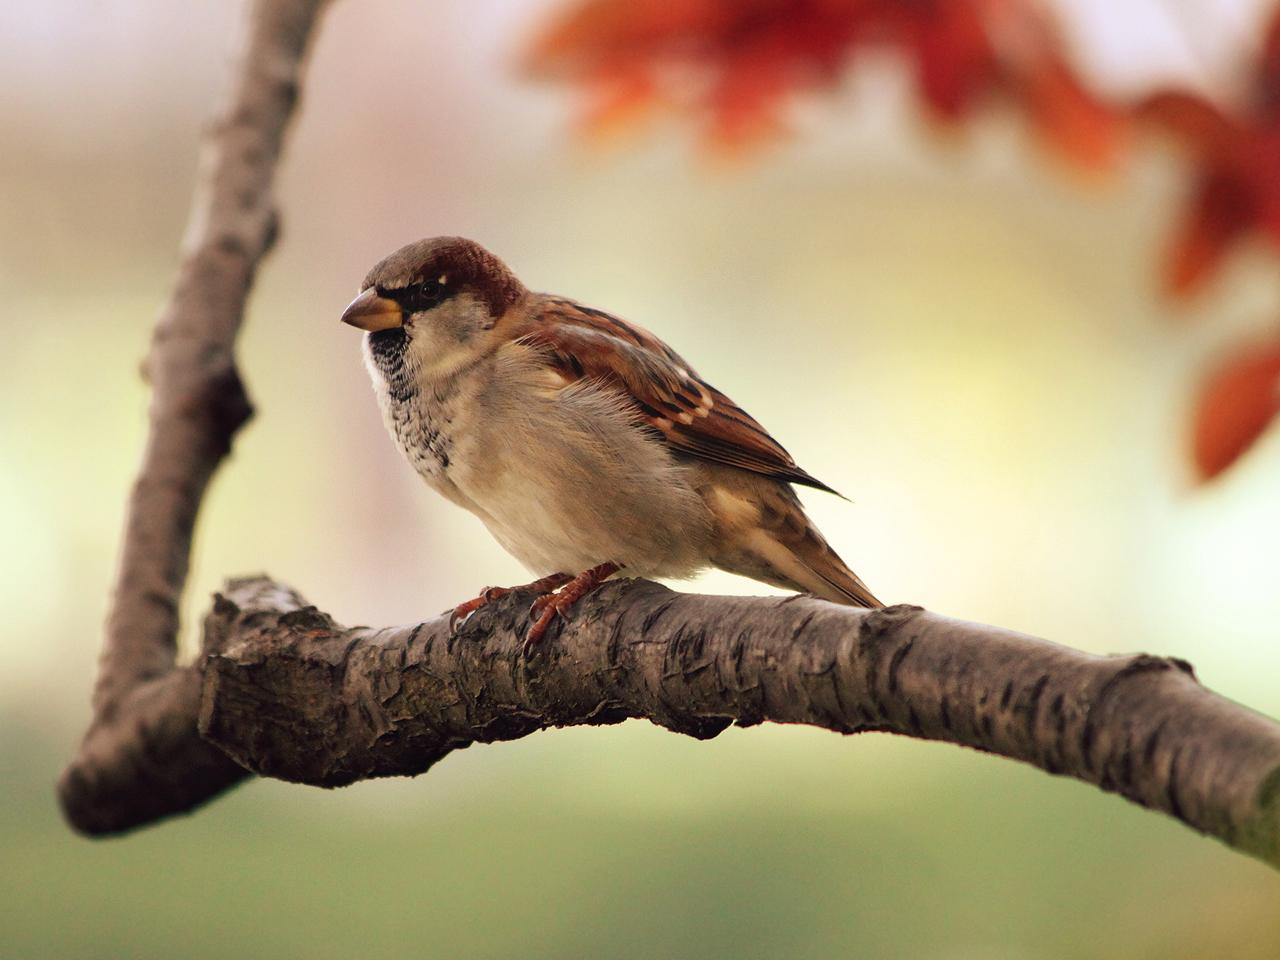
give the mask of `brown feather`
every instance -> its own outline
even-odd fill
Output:
[[[641,418],[675,448],[687,454],[773,478],[840,494],[799,467],[789,453],[755,420],[727,396],[698,377],[692,367],[652,333],[609,314],[566,299],[545,297],[542,309],[533,311],[528,330],[519,336],[519,341],[543,349],[549,361],[566,380],[595,379],[620,389],[635,406]]]
[[[787,589],[812,593],[830,601],[877,608],[882,604],[827,543],[803,509],[792,488],[759,475],[730,470],[712,462],[700,467],[700,479],[697,485],[717,523],[716,551],[713,562],[721,568]]]

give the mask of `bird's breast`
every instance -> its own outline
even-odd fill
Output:
[[[447,485],[449,472],[455,454],[454,429],[457,413],[453,399],[435,397],[422,391],[399,393],[388,392],[384,398],[383,409],[387,425],[400,450],[416,471],[433,486],[441,488]]]

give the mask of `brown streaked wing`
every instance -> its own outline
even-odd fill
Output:
[[[519,341],[543,348],[549,361],[569,380],[596,379],[621,389],[635,405],[644,421],[657,430],[673,447],[689,454],[778,479],[840,494],[799,467],[785,449],[748,414],[724,394],[701,379],[687,363],[653,334],[607,313],[566,300],[550,298]]]

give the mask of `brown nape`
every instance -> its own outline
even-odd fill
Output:
[[[402,287],[420,280],[447,276],[450,286],[471,291],[485,303],[492,316],[498,317],[523,296],[525,288],[504,263],[477,243],[466,238],[446,236],[425,239],[402,247],[379,262],[365,277],[362,289],[375,286],[391,289]]]

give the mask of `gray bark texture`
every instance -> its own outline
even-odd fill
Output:
[[[514,740],[546,727],[608,724],[639,717],[695,738],[711,738],[731,724],[804,723],[843,733],[884,731],[960,744],[1022,761],[1111,790],[1280,867],[1280,725],[1201,688],[1184,661],[1145,655],[1097,657],[990,626],[960,622],[905,605],[871,612],[808,598],[735,598],[678,594],[646,581],[613,581],[582,601],[531,655],[521,653],[531,595],[517,591],[482,609],[452,633],[446,617],[396,629],[346,628],[266,576],[232,581],[205,619],[201,654],[191,665],[176,665],[177,608],[186,577],[193,524],[207,483],[251,410],[234,364],[233,345],[256,267],[276,236],[270,183],[297,92],[307,41],[324,0],[258,0],[251,4],[247,44],[230,105],[210,132],[182,265],[172,298],[158,321],[147,368],[154,387],[150,438],[130,504],[120,571],[102,654],[91,728],[59,784],[59,797],[70,825],[91,836],[120,832],[193,808],[253,773],[331,788],[369,777],[421,774],[451,751],[476,743]]]

